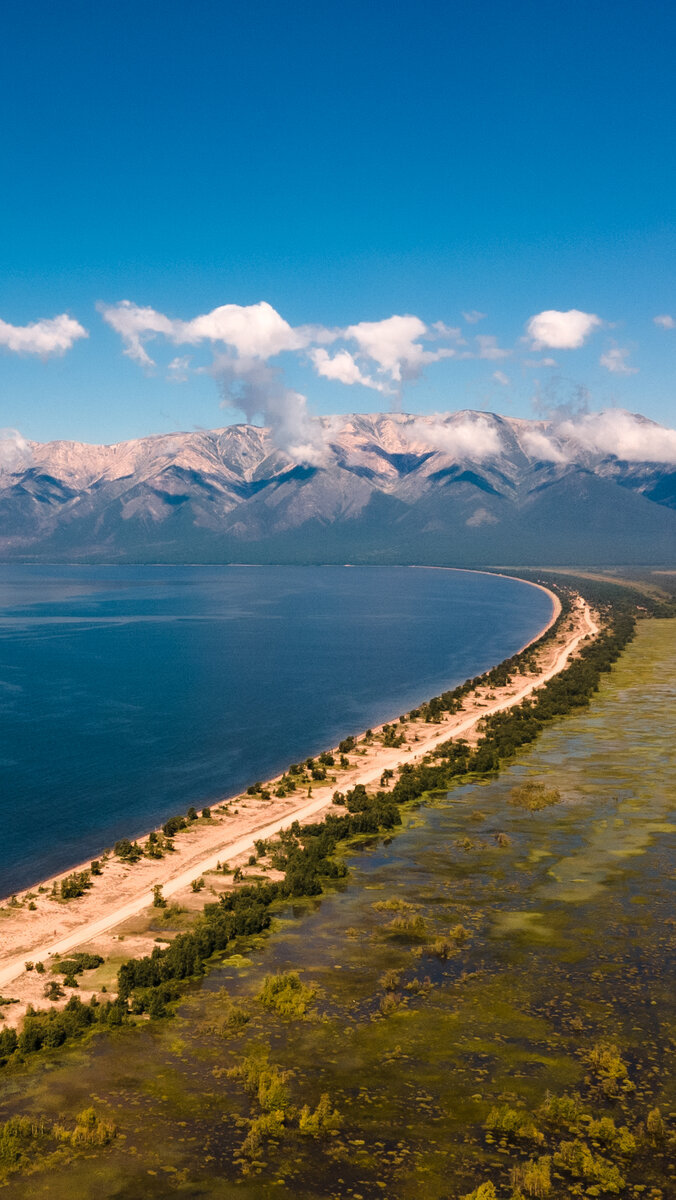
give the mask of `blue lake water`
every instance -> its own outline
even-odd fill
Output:
[[[3,836],[0,852],[0,895],[6,895],[96,854],[120,837],[142,834],[176,812],[231,794],[303,757],[335,744],[339,738],[399,715],[422,700],[484,670],[518,650],[550,619],[551,602],[543,592],[514,580],[471,572],[389,567],[47,567],[0,565],[0,814]]]

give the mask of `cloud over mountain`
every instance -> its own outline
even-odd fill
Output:
[[[517,563],[667,562],[676,555],[676,433],[621,409],[540,422],[469,411],[428,416],[397,413],[312,418],[298,394],[291,405],[287,389],[266,380],[269,425],[231,425],[218,430],[157,436],[111,446],[28,442],[11,429],[0,436],[0,552],[7,558],[126,561],[289,562],[423,562],[454,565]]]

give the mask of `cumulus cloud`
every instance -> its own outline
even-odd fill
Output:
[[[503,386],[507,386],[510,384],[510,380],[508,376],[503,372],[499,370],[493,372],[492,378],[498,383]]]
[[[0,429],[0,472],[15,473],[24,470],[31,465],[33,458],[31,449],[29,444],[19,431],[9,428]]]
[[[403,382],[418,378],[425,366],[457,355],[456,345],[464,343],[459,329],[439,321],[429,325],[417,316],[396,314],[379,321],[355,323],[344,328],[329,328],[318,324],[293,327],[266,301],[247,306],[227,304],[188,320],[173,318],[150,307],[124,300],[115,304],[98,304],[103,320],[121,336],[125,354],[147,370],[156,366],[147,346],[155,339],[163,338],[177,346],[210,344],[217,358],[237,359],[241,364],[267,362],[285,352],[307,351],[307,359],[320,376],[350,386],[357,384],[394,397],[399,396]],[[187,377],[187,358],[178,355],[170,365],[170,377],[177,381]],[[497,348],[495,340],[487,337],[482,342],[481,357],[498,358],[506,354]],[[453,340],[454,345],[438,345],[440,339]],[[243,366],[236,371],[240,384],[244,374]],[[210,368],[195,366],[192,370],[203,371]]]
[[[298,349],[307,344],[306,336],[291,327],[274,308],[264,301],[250,306],[227,304],[187,321],[171,318],[149,307],[141,307],[126,299],[114,305],[99,304],[98,308],[103,318],[121,337],[125,346],[124,353],[144,367],[151,367],[155,365],[145,348],[145,342],[161,334],[176,345],[196,345],[202,342],[221,343],[232,348],[244,358],[266,359],[275,356],[285,350]]]
[[[668,330],[676,328],[676,321],[670,314],[663,314],[654,317],[653,320],[656,325]]]
[[[425,365],[455,356],[455,348],[444,347],[434,350],[425,349],[420,340],[431,335],[430,329],[419,317],[410,315],[394,315],[376,322],[362,322],[348,327],[344,333],[345,338],[356,342],[361,354],[369,358],[377,365],[377,369],[396,383],[417,378]]]
[[[476,310],[472,310],[467,312],[463,311],[462,315],[465,321],[470,324],[474,324],[486,318],[487,314]]]
[[[630,353],[628,349],[615,347],[604,352],[599,359],[600,364],[613,374],[630,375],[638,373],[638,368],[630,366],[626,361]]]
[[[498,431],[490,419],[475,413],[463,413],[446,420],[441,416],[414,420],[406,429],[406,434],[410,441],[444,452],[453,458],[460,459],[468,458],[476,462],[497,456],[503,451]]]
[[[596,315],[573,309],[564,312],[553,310],[547,310],[535,315],[527,322],[526,329],[534,349],[576,349],[582,346],[591,333],[604,322]]]
[[[625,410],[618,409],[586,414],[575,420],[564,421],[556,428],[559,436],[569,439],[585,450],[604,455],[613,455],[622,460],[633,462],[676,463],[676,432]]]
[[[52,318],[45,318],[23,326],[11,325],[0,318],[0,345],[11,351],[21,354],[34,354],[45,358],[51,355],[61,355],[70,349],[76,340],[88,337],[88,333],[79,322],[64,313]]]
[[[352,354],[345,349],[337,351],[332,357],[322,346],[309,350],[309,358],[318,374],[322,377],[349,385],[357,384],[383,392],[387,392],[391,390],[385,383],[363,373],[359,365]]]

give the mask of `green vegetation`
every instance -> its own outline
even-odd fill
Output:
[[[560,793],[557,788],[547,788],[542,782],[529,781],[521,785],[514,787],[510,794],[510,803],[517,807],[523,808],[531,812],[536,812],[555,804],[559,803],[561,798]]]
[[[311,1111],[309,1106],[305,1105],[300,1111],[298,1123],[299,1132],[303,1135],[317,1138],[324,1133],[336,1131],[341,1127],[342,1119],[337,1109],[333,1108],[328,1093],[323,1093],[315,1109]]]
[[[124,838],[117,841],[114,846],[114,853],[122,860],[129,863],[133,863],[139,860],[143,855],[143,851],[136,841],[132,843],[129,839]]]
[[[266,977],[263,988],[259,995],[260,1002],[284,1017],[303,1018],[314,1002],[317,990],[302,983],[296,971]]]
[[[104,959],[101,955],[84,952],[77,952],[64,959],[56,958],[51,967],[51,972],[55,974],[74,975],[80,974],[84,971],[94,969],[103,964]]]
[[[32,1165],[35,1159],[40,1159],[43,1165],[49,1161],[49,1156],[57,1151],[62,1152],[57,1156],[62,1162],[64,1147],[77,1150],[105,1146],[115,1138],[117,1131],[113,1124],[100,1118],[91,1106],[79,1113],[73,1127],[27,1116],[14,1116],[0,1125],[0,1180],[13,1172]]]
[[[69,900],[82,896],[92,885],[90,870],[85,870],[78,872],[73,872],[61,881],[59,887],[59,894],[62,900]]]
[[[20,1059],[46,1048],[53,1048],[63,1045],[66,1041],[76,1039],[96,1027],[111,1027],[118,1026],[128,1019],[128,1006],[121,1000],[101,1004],[94,998],[85,1006],[78,997],[71,997],[63,1010],[34,1010],[30,1005],[24,1018],[22,1029],[15,1042],[11,1035],[15,1032],[5,1029],[1,1035],[5,1038],[4,1045],[0,1042],[0,1053],[5,1063],[15,1056]]]

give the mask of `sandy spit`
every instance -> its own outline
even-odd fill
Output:
[[[0,910],[0,994],[15,996],[21,1003],[0,1010],[8,1023],[17,1024],[28,1003],[44,1006],[42,991],[46,977],[25,969],[26,961],[42,961],[49,971],[49,958],[86,947],[101,954],[131,957],[148,953],[154,944],[153,934],[134,937],[133,921],[152,905],[152,888],[159,883],[164,896],[190,908],[198,908],[231,885],[231,877],[210,874],[218,864],[245,865],[257,839],[268,839],[297,820],[303,823],[331,809],[334,790],[346,791],[358,784],[379,786],[382,771],[417,761],[449,737],[463,737],[472,742],[480,736],[476,726],[483,718],[516,705],[562,670],[586,638],[598,634],[598,622],[586,603],[579,595],[557,638],[539,650],[535,647],[536,671],[503,689],[482,688],[466,698],[463,712],[446,715],[438,724],[407,720],[401,727],[407,743],[399,748],[385,748],[377,738],[382,726],[373,729],[374,741],[365,744],[360,735],[348,769],[330,768],[326,784],[313,784],[310,796],[306,787],[285,798],[274,798],[275,779],[268,782],[271,800],[240,794],[211,807],[212,820],[199,820],[175,838],[176,851],[159,860],[144,858],[132,866],[111,856],[85,896],[65,903],[52,899],[51,890],[69,871],[46,881],[39,893],[36,886],[16,896],[20,907],[5,905]],[[550,591],[554,614],[537,639],[555,622],[561,610],[559,598]],[[195,896],[189,887],[194,880],[204,876],[210,886]],[[92,994],[83,982],[79,994],[84,1001]],[[122,926],[128,933],[114,933]]]

